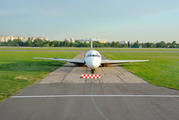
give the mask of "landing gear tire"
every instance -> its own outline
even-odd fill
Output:
[[[94,74],[95,69],[91,69],[91,74]]]

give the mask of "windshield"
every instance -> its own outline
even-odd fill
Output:
[[[89,57],[100,57],[97,53],[93,54],[90,53],[86,56]]]

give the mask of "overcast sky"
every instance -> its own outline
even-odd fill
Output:
[[[0,0],[0,35],[14,35],[12,36],[22,35],[26,37],[34,36],[37,37],[42,36],[57,40],[62,39],[73,37],[74,38],[94,38],[96,37],[108,39],[108,40],[121,41],[125,40],[133,42],[137,40],[140,42],[148,42],[161,41],[170,42],[175,41],[179,42],[179,0]]]

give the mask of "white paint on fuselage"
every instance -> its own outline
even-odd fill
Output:
[[[91,69],[95,69],[99,67],[101,64],[101,56],[99,52],[95,50],[91,50],[87,52],[85,56],[85,62],[87,66]]]

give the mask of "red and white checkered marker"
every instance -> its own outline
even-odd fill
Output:
[[[85,74],[80,76],[82,77],[80,78],[91,78],[93,79],[97,78],[97,79],[102,77],[99,75],[89,74]]]

